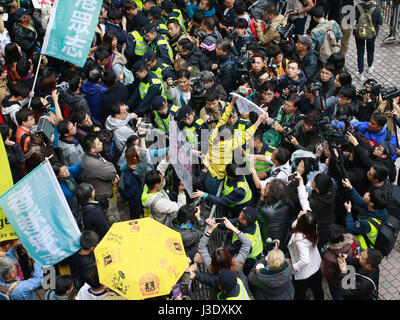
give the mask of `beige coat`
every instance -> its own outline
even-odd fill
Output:
[[[257,36],[261,43],[265,46],[269,45],[271,43],[277,45],[279,45],[280,40],[280,36],[276,29],[279,25],[285,26],[287,24],[287,20],[283,15],[279,14],[274,20],[272,23],[267,25],[263,20],[262,24],[263,24],[265,29],[265,33],[262,32],[262,29],[260,24],[258,24],[256,28],[257,32]]]
[[[386,114],[390,112],[390,106],[389,101],[385,100],[384,102],[380,96],[379,97],[379,104],[376,110],[376,112],[386,113],[384,114]],[[387,116],[387,128],[392,134],[396,134],[395,133],[394,129],[396,125],[394,123],[391,116]],[[394,99],[393,104],[393,108],[399,115],[400,113],[400,108],[396,101]]]

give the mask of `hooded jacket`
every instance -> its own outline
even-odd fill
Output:
[[[9,99],[13,96],[9,95],[5,97],[4,98],[1,103],[1,108],[4,121],[11,126],[11,127],[14,131],[18,125],[16,118],[16,113],[23,107],[29,103],[29,99],[27,98],[21,101],[13,101]]]
[[[101,104],[101,100],[104,95],[104,92],[107,91],[107,88],[100,84],[95,83],[87,81],[82,86],[80,91],[84,94],[91,112],[91,114],[96,120],[101,121],[100,117],[99,116],[99,111]]]
[[[83,111],[88,114],[91,115],[91,111],[83,93],[74,93],[70,91],[67,91],[63,96],[63,100],[67,105],[71,113],[78,111]]]
[[[84,153],[84,151],[82,147],[77,140],[71,141],[64,140],[59,138],[58,142],[58,146],[61,152],[60,151],[61,160],[68,166],[72,166],[80,162]]]
[[[324,255],[323,260],[321,264],[321,270],[323,277],[327,279],[330,288],[334,289],[337,288],[337,285],[340,271],[337,259],[339,256],[339,254],[345,254],[349,257],[353,256],[354,251],[352,246],[354,241],[354,247],[360,249],[360,243],[356,237],[349,233],[345,233],[344,236],[344,241],[338,243],[334,243],[328,242],[328,248]]]
[[[267,269],[263,268],[257,273],[256,267],[259,263],[266,264],[265,257],[263,257],[256,262],[248,277],[250,284],[252,284],[254,289],[253,291],[255,300],[293,300],[294,296],[294,287],[292,281],[293,269],[292,265],[285,262],[281,269],[279,271],[273,272],[271,271],[267,272]]]
[[[132,119],[129,113],[125,120],[113,118],[111,115],[107,117],[105,124],[106,130],[112,132],[115,139],[116,145],[118,149],[122,152],[121,156],[118,162],[118,165],[121,166],[125,157],[125,146],[128,138],[131,136],[137,134],[133,130],[127,123]]]

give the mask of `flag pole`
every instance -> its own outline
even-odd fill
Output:
[[[42,58],[42,52],[40,52],[40,55],[37,68],[35,74],[32,90],[31,90],[34,96],[34,92],[37,79]],[[31,103],[32,99],[32,96],[29,100],[28,108],[30,108]]]

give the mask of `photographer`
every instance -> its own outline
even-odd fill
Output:
[[[296,49],[300,59],[300,65],[302,65],[304,69],[303,71],[308,79],[312,81],[318,77],[319,66],[320,68],[319,55],[312,47],[313,42],[310,36],[306,34],[307,35],[298,35],[296,43],[295,42]]]
[[[278,31],[276,30],[278,26],[286,26],[287,22],[286,18],[277,11],[276,5],[271,3],[264,7],[264,14],[267,22],[260,20],[255,21],[255,24],[257,32],[257,36],[262,45],[266,46],[271,43],[277,45],[280,43],[281,37]],[[262,31],[261,25],[264,25],[265,32]]]
[[[292,93],[299,93],[304,90],[307,81],[304,72],[300,69],[300,65],[298,61],[291,60],[288,64],[286,74],[278,79],[277,87],[277,91],[282,95],[288,96]]]
[[[182,58],[186,60],[189,66],[194,67],[201,71],[206,70],[211,70],[211,66],[213,62],[209,57],[205,54],[188,38],[185,38],[178,41],[178,53],[175,58],[175,60]]]
[[[331,118],[335,118],[337,113],[338,108],[345,106],[349,107],[353,114],[356,113],[358,108],[357,103],[356,90],[353,85],[344,85],[340,90],[338,96],[332,96],[324,100],[320,95],[318,89],[315,93],[314,102],[314,107],[319,110],[321,110],[321,114],[324,116],[327,116]]]
[[[207,90],[210,89],[216,90],[219,95],[219,99],[223,101],[228,101],[228,95],[226,91],[223,86],[215,81],[215,77],[213,73],[210,71],[205,70],[200,73],[200,77],[202,82],[203,87],[207,88]]]
[[[265,54],[260,52],[254,52],[251,62],[251,68],[248,72],[248,76],[249,76],[251,82],[251,86],[254,90],[259,91],[261,90],[260,79],[261,78],[266,76],[268,81],[270,77],[269,75],[269,71],[265,64],[264,60],[265,58]]]
[[[267,46],[266,50],[266,54],[268,59],[267,66],[270,72],[269,73],[271,77],[277,77],[284,76],[286,73],[289,60],[285,58],[280,48],[276,45],[271,44]]]
[[[255,39],[252,33],[248,31],[249,24],[246,19],[240,18],[242,19],[237,19],[235,22],[234,30],[232,34],[233,42],[232,52],[233,52],[235,56],[238,56],[240,51],[243,49],[241,48],[247,48],[248,45]]]
[[[177,107],[182,107],[188,104],[191,98],[191,88],[190,75],[190,71],[186,70],[180,70],[177,74],[178,82],[178,86],[173,86],[174,83],[172,79],[167,79],[167,86],[165,91],[165,95],[168,100],[174,105],[179,106]]]
[[[227,92],[231,92],[237,88],[236,79],[236,72],[237,67],[234,61],[234,57],[231,51],[231,41],[226,39],[217,40],[216,49],[217,63],[212,65],[212,69],[216,74],[216,82],[221,84]]]

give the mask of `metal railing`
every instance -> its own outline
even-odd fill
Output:
[[[381,46],[392,44],[400,44],[400,1],[396,0],[376,0],[377,4],[380,8],[383,16],[386,23],[389,27],[390,31],[389,35],[382,41]]]
[[[190,285],[191,289],[191,300],[216,300],[217,292],[212,288],[206,286],[199,281],[191,281]],[[217,228],[217,229],[213,231],[210,237],[208,244],[208,248],[209,252],[213,252],[217,248],[223,246],[226,240],[226,233],[225,233]],[[218,208],[214,203],[211,209],[210,213],[209,218],[218,217],[218,218],[223,216],[219,206]],[[209,273],[209,271],[204,264],[198,265],[198,273]],[[221,194],[223,186],[223,182],[221,182],[217,194],[218,197]],[[207,233],[208,226],[205,231]]]

